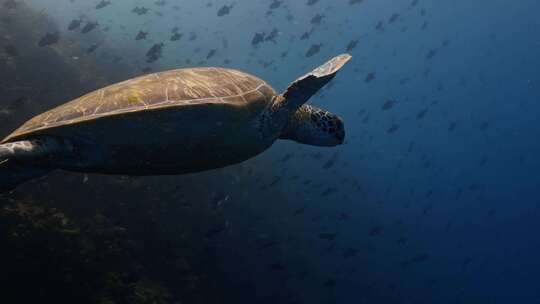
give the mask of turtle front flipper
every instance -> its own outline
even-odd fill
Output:
[[[313,95],[335,77],[336,73],[353,57],[348,54],[342,54],[333,58],[317,68],[293,82],[281,96],[283,97],[283,105],[291,111],[294,111],[309,100]]]

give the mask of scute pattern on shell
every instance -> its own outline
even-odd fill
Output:
[[[205,103],[228,103],[242,105],[247,105],[253,100],[252,96],[270,95],[275,94],[274,90],[262,80],[256,77],[237,70],[218,68],[192,68],[190,69],[179,69],[145,75],[121,82],[95,91],[34,117],[6,138],[3,142],[44,129],[95,119],[100,117],[174,106]]]

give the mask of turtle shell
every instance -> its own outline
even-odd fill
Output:
[[[216,104],[230,105],[251,111],[255,114],[263,110],[276,94],[272,87],[262,80],[252,75],[237,70],[221,68],[191,68],[173,70],[145,75],[118,83],[95,91],[32,118],[4,139],[2,143],[25,138],[44,133],[49,134],[54,134],[68,126],[72,129],[80,124],[87,124],[100,119],[115,119],[143,112],[154,111],[166,111],[171,108],[177,109],[181,107],[202,106]]]

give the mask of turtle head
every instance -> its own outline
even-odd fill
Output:
[[[290,115],[288,123],[280,135],[280,139],[286,139],[293,140],[300,143],[317,146],[336,146],[343,143],[345,136],[343,120],[338,116],[325,110],[308,105],[302,105],[298,110]]]

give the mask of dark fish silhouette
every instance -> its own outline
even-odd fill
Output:
[[[419,120],[423,118],[427,114],[428,110],[428,108],[426,108],[422,110],[417,114],[416,119]]]
[[[17,8],[19,3],[18,3],[14,0],[8,0],[6,1],[5,1],[3,6],[7,9],[15,9]]]
[[[297,209],[293,212],[293,216],[297,216],[303,214],[305,211],[306,207],[305,206]]]
[[[150,10],[148,8],[142,7],[136,7],[131,11],[134,13],[138,15],[141,15],[148,14],[146,13]]]
[[[368,83],[375,79],[376,77],[376,76],[375,72],[371,72],[367,74],[366,77],[364,81],[367,83]]]
[[[263,42],[264,42],[265,37],[265,33],[263,32],[261,33],[255,33],[255,34],[251,42],[252,45],[255,46]]]
[[[346,248],[345,250],[344,248],[342,255],[344,258],[348,258],[355,257],[357,255],[358,251],[357,249],[351,248]]]
[[[88,53],[89,54],[94,52],[99,46],[98,44],[94,44],[92,45],[87,49],[86,53]]]
[[[395,13],[389,18],[388,23],[394,23],[398,19],[400,15],[396,13]]]
[[[98,24],[97,22],[88,22],[83,28],[81,31],[82,34],[84,34],[88,33],[96,28]]]
[[[375,226],[371,228],[369,234],[371,236],[377,236],[382,234],[383,228],[380,226]]]
[[[211,49],[208,53],[206,57],[206,61],[207,60],[211,58],[216,54],[217,50],[215,49]]]
[[[271,41],[275,43],[277,43],[276,38],[278,37],[279,33],[278,29],[276,28],[274,28],[270,33],[264,40],[265,41]]]
[[[437,50],[435,49],[431,49],[431,51],[430,49],[426,55],[426,59],[430,59],[434,57],[437,53]]]
[[[140,32],[136,35],[135,40],[138,40],[136,41],[141,40],[146,39],[146,38],[148,34],[148,32],[140,31],[138,31]]]
[[[38,46],[43,47],[55,44],[59,41],[60,37],[59,32],[55,32],[53,33],[48,33],[43,37],[41,39],[38,43]]]
[[[180,40],[183,36],[183,34],[177,32],[173,33],[173,34],[170,39],[172,41],[176,41]]]
[[[78,29],[80,27],[82,20],[80,19],[73,19],[68,26],[68,30],[72,31]]]
[[[269,9],[276,9],[280,7],[283,3],[283,0],[272,0],[274,1],[270,4]]]
[[[394,125],[393,123],[389,129],[388,128],[386,132],[389,134],[395,133],[399,128],[399,125],[394,123]]]
[[[162,57],[162,51],[164,44],[162,43],[156,43],[150,48],[146,54],[147,59],[147,63],[155,62],[156,61]]]
[[[101,0],[96,6],[95,8],[97,9],[101,9],[111,4],[111,1],[107,0]]]
[[[314,30],[313,28],[309,31],[305,32],[301,35],[300,40],[304,40],[309,39]]]
[[[325,240],[330,241],[334,241],[337,235],[337,233],[319,233],[319,238]]]
[[[360,40],[351,40],[348,44],[346,48],[346,52],[350,52],[355,48],[356,48],[359,41]]]
[[[384,25],[383,21],[379,21],[376,25],[375,28],[377,31],[382,32],[384,31]]]
[[[396,101],[394,100],[388,100],[381,106],[381,110],[386,111],[391,109],[396,103]]]
[[[228,15],[233,7],[233,5],[228,5],[230,6],[224,5],[218,10],[217,15],[218,17],[222,17],[223,16]]]
[[[310,23],[314,25],[320,25],[324,16],[320,14],[316,14],[311,20]]]
[[[320,52],[320,51],[322,44],[313,44],[308,50],[305,55],[307,57],[311,57],[315,55]]]
[[[306,4],[306,5],[310,6],[315,4],[320,0],[308,0]]]
[[[17,48],[13,45],[6,45],[4,48],[5,53],[9,55],[10,56],[15,57],[19,55],[19,52]]]

